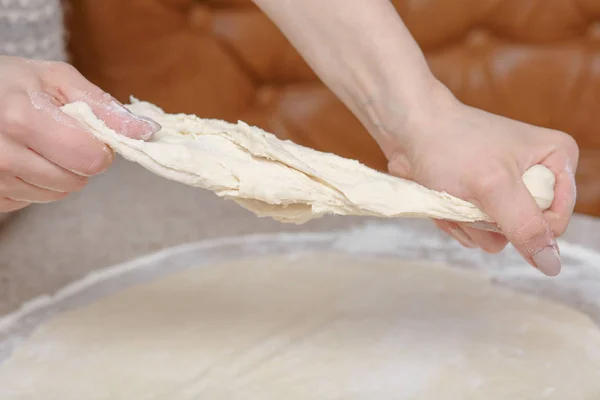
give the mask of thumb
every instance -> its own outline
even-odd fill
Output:
[[[118,133],[131,138],[144,140],[148,139],[162,127],[154,121],[144,117],[136,115],[127,110],[121,103],[85,78],[73,67],[67,64],[63,64],[61,68],[49,77],[51,81],[52,86],[59,88],[63,101],[69,102],[81,101],[87,103],[92,109],[95,115],[106,123],[106,125]]]
[[[490,218],[495,221],[505,236],[528,262],[539,269],[543,273],[549,276],[557,276],[561,269],[561,263],[557,243],[548,223],[545,219],[541,210],[521,179],[513,179],[508,173],[503,179],[495,181],[493,184],[480,188],[478,202],[482,210],[487,213]]]

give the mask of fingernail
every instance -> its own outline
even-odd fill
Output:
[[[532,258],[535,264],[539,270],[543,273],[548,276],[554,276],[558,275],[561,269],[561,263],[558,251],[556,249],[554,246],[548,246],[539,252],[535,254]]]
[[[123,115],[126,115],[142,123],[147,127],[136,126],[135,133],[130,131],[133,127],[126,125],[121,127],[120,133],[124,134],[126,136],[131,137],[136,139],[147,140],[154,134],[162,129],[161,125],[155,121],[147,117],[139,115],[133,113],[117,100],[112,97],[111,106],[112,104],[112,109]],[[140,133],[140,128],[143,129]]]
[[[476,222],[474,222],[469,224],[469,226],[475,229],[481,230],[484,231],[488,231],[497,233],[501,233],[501,231],[498,227],[497,225],[491,223],[480,221]]]
[[[114,152],[110,146],[106,145],[105,144],[103,149],[107,155],[109,161],[112,161],[114,157]]]
[[[148,124],[150,128],[149,132],[142,135],[142,139],[146,139],[150,138],[153,134],[161,130],[163,128],[160,124],[153,120],[149,118],[142,116],[136,116],[138,119]]]
[[[113,102],[117,105],[124,108],[124,106],[122,102],[121,102],[113,96],[107,93],[105,93],[104,98],[106,100]]]
[[[450,228],[451,233],[455,238],[457,240],[465,246],[471,248],[476,248],[477,246],[471,239],[471,238],[467,236],[465,232],[460,229],[456,228]]]
[[[161,128],[159,124],[149,118],[132,113],[125,105],[115,98],[111,96],[111,101],[122,111],[133,116],[135,118],[143,121],[148,123],[158,130]]]

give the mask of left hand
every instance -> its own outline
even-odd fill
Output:
[[[490,253],[500,252],[510,241],[527,261],[547,275],[557,275],[561,268],[556,238],[565,232],[573,211],[576,197],[574,174],[578,161],[578,147],[572,137],[562,132],[530,125],[479,110],[460,103],[446,88],[437,86],[428,97],[428,105],[420,107],[400,125],[388,125],[402,128],[378,139],[388,158],[390,172],[398,176],[415,181],[429,188],[446,192],[473,203],[497,222],[502,234],[475,229],[467,224],[444,221],[435,221],[438,226],[466,247],[478,247]],[[555,174],[556,180],[554,201],[548,211],[542,212],[522,181],[522,173],[535,164],[543,164]]]

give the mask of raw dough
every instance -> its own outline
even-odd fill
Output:
[[[288,258],[280,257],[246,259],[187,271],[124,291],[52,319],[19,348],[0,370],[0,399],[23,400],[232,400],[330,399],[459,400],[596,400],[600,398],[600,330],[583,314],[551,302],[495,286],[478,273],[445,266],[323,254]]]
[[[89,106],[81,101],[62,106],[63,112],[77,119],[98,138],[106,143],[128,160],[136,162],[153,172],[168,179],[214,191],[217,195],[231,199],[260,216],[269,216],[284,222],[302,223],[326,214],[363,215],[382,217],[429,217],[467,222],[490,221],[489,217],[473,205],[448,194],[430,190],[413,182],[390,176],[371,169],[354,160],[346,159],[332,154],[319,152],[287,141],[281,141],[271,134],[241,122],[233,124],[218,120],[202,119],[192,115],[168,114],[153,104],[135,101],[127,107],[134,113],[151,118],[160,123],[163,129],[149,142],[133,140],[117,134],[96,117]],[[525,173],[524,181],[542,209],[548,209],[553,200],[555,177],[546,167],[537,164]]]

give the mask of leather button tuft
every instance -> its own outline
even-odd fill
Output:
[[[589,24],[587,31],[587,37],[593,40],[600,40],[600,21],[597,21]]]
[[[212,14],[210,8],[200,4],[198,4],[191,7],[188,16],[190,24],[194,30],[204,31],[209,26],[211,22]]]
[[[466,42],[467,46],[471,47],[476,48],[482,47],[489,43],[490,43],[491,39],[489,33],[482,29],[475,29],[467,34],[465,42]]]
[[[265,106],[274,102],[278,96],[279,91],[276,87],[272,86],[263,86],[258,88],[256,94],[256,100],[259,105]]]

